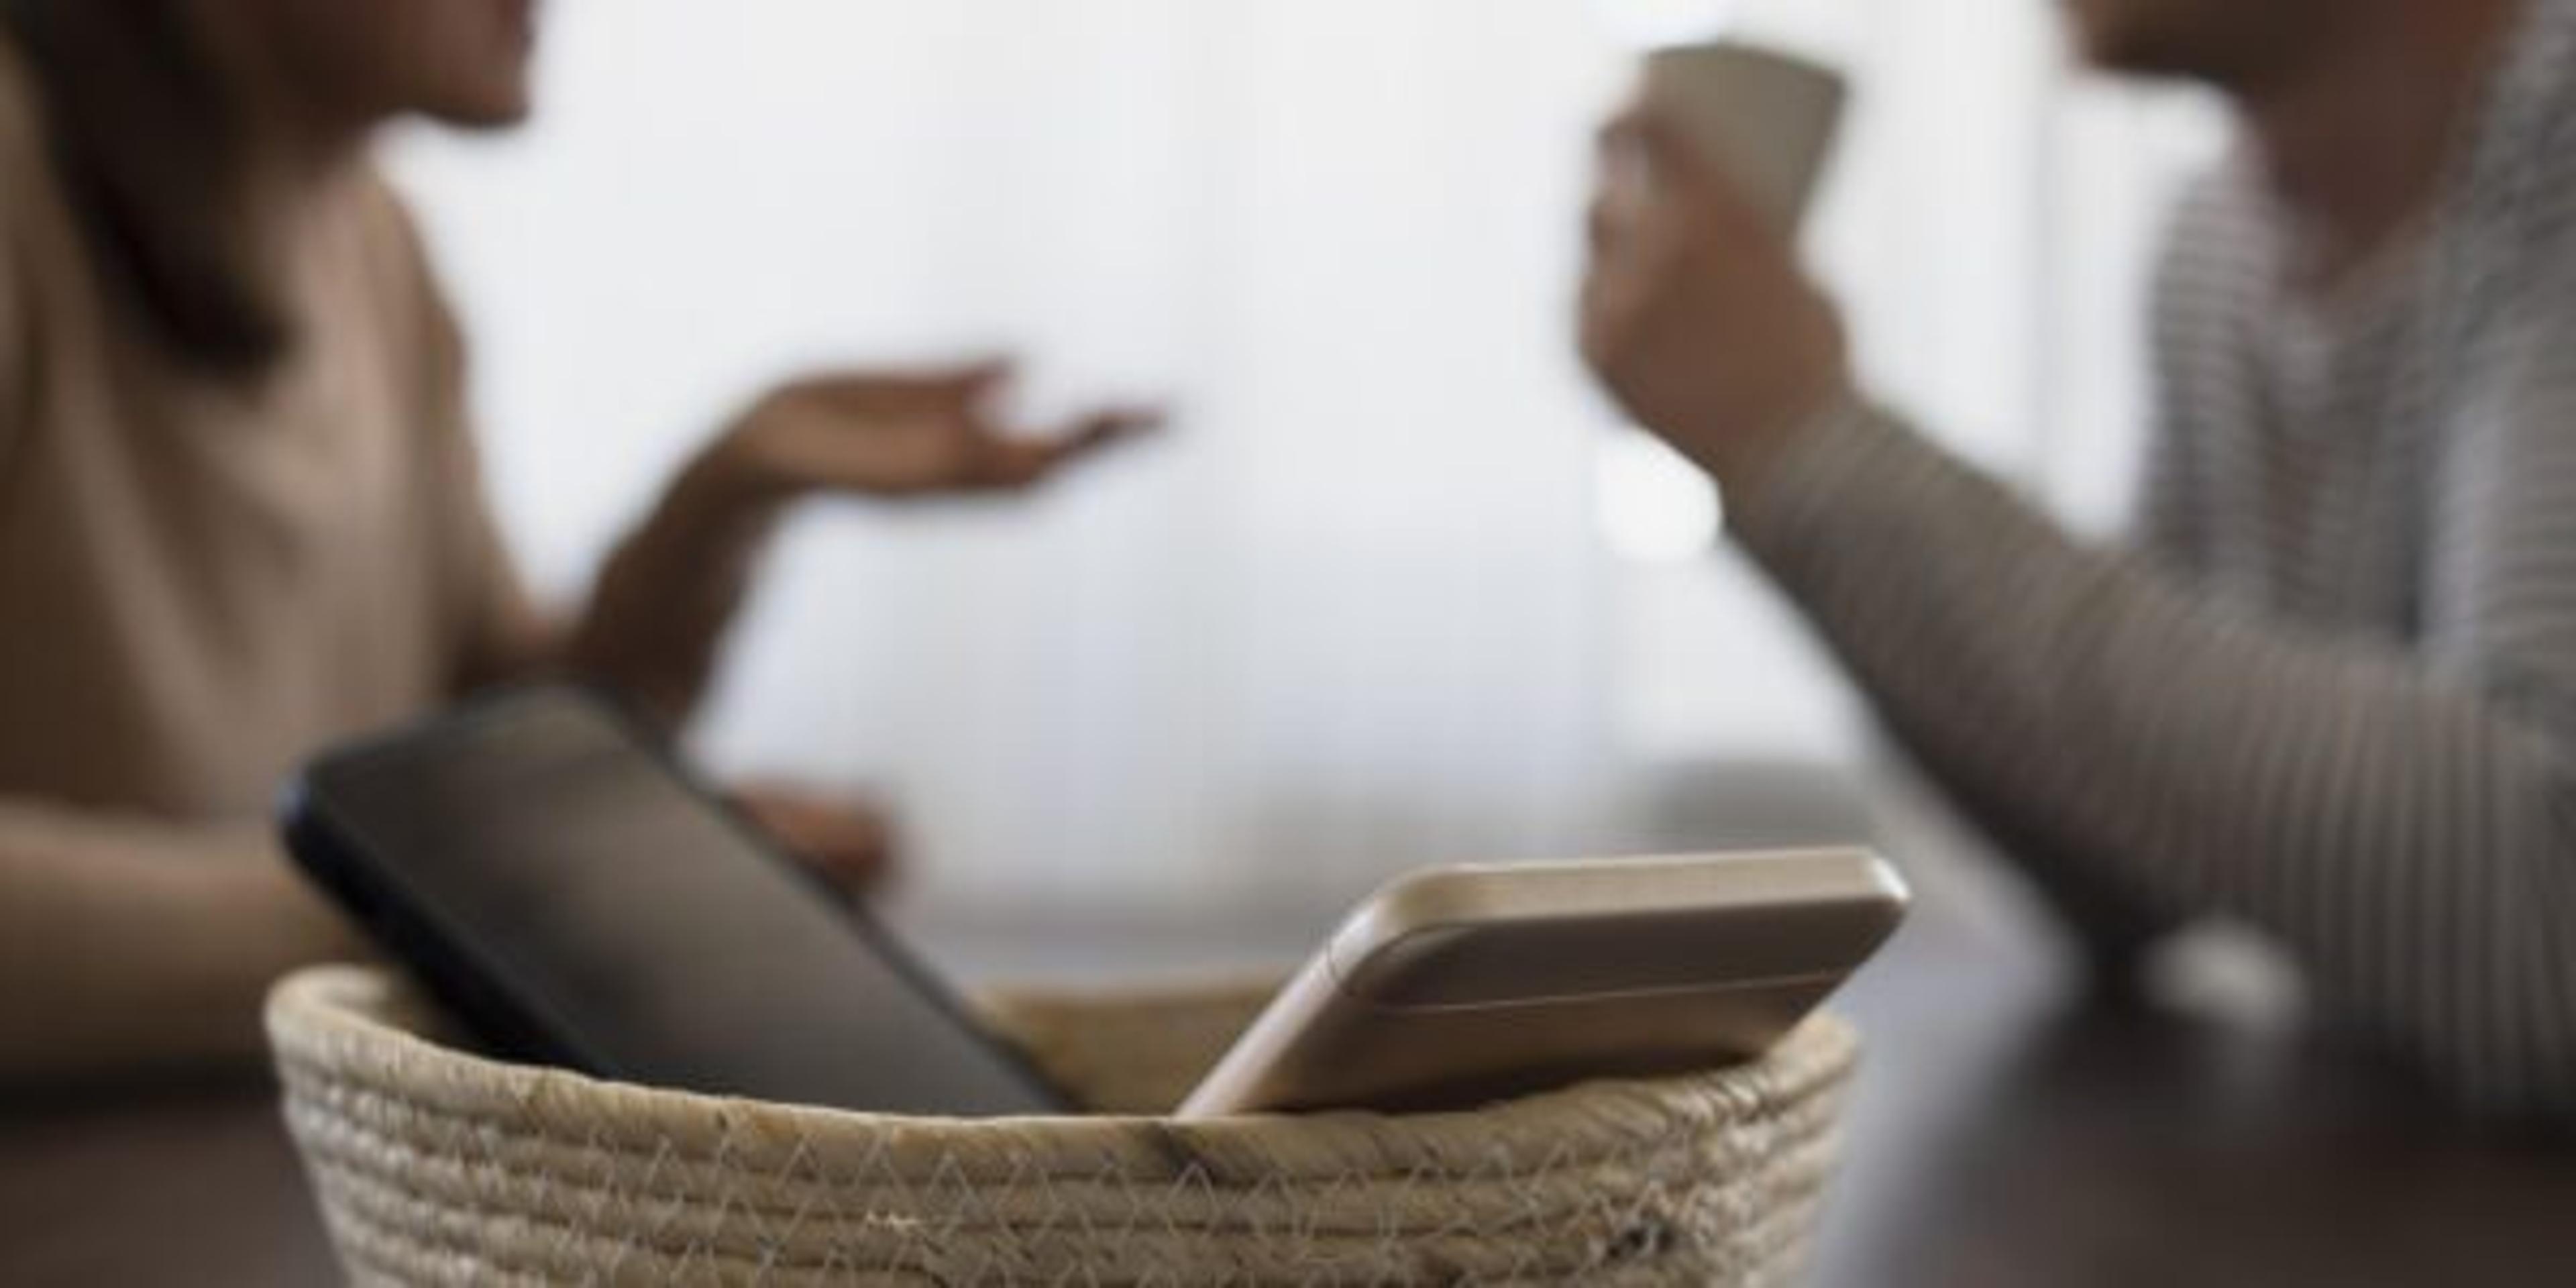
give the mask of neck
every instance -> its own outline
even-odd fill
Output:
[[[238,134],[230,194],[254,240],[267,246],[290,244],[305,213],[315,207],[324,195],[356,171],[379,120],[364,112],[336,104],[310,86],[242,16],[242,7],[230,0],[195,0],[187,6],[196,36],[233,112]]]
[[[2402,235],[2438,198],[2465,115],[2475,102],[2494,53],[2520,12],[2521,0],[2356,0],[2332,32],[2325,32],[2277,75],[2228,87],[2255,146],[2275,197],[2290,222],[2298,275],[2310,286],[2329,286]]]

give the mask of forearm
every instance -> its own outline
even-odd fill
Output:
[[[745,597],[753,569],[779,516],[800,497],[830,495],[886,499],[1009,494],[1037,487],[1068,464],[1135,435],[1159,419],[1150,409],[1107,409],[1078,418],[1051,436],[1015,434],[994,416],[993,404],[1011,372],[1008,363],[989,362],[905,375],[828,373],[783,385],[757,401],[687,468],[650,517],[605,566],[588,613],[569,650],[573,666],[621,688],[647,710],[673,725],[687,717],[710,678],[727,629]]]
[[[1891,724],[1890,729],[1912,755],[1915,765],[1957,813],[1982,836],[1998,856],[2021,874],[2033,892],[2042,898],[2085,968],[2085,984],[2106,997],[2128,996],[2144,982],[2137,973],[2147,953],[2195,918],[2184,911],[2152,904],[2135,889],[2109,879],[2075,854],[2063,835],[2026,815],[2026,807],[2010,793],[1999,793],[1947,763],[1931,748],[1905,743],[1905,728]]]
[[[2228,911],[2267,927],[2300,949],[2327,997],[2500,1102],[2541,1091],[2527,1082],[2566,1073],[2572,1022],[2559,1002],[2571,972],[2552,925],[2567,898],[2569,768],[2545,735],[2496,698],[2389,645],[2308,636],[2193,594],[2138,559],[2079,545],[2011,494],[1884,418],[1857,412],[1828,419],[1788,451],[1730,516],[1739,538],[1812,617],[1905,740],[1944,771],[2060,843],[2049,855],[2155,912]]]
[[[784,500],[738,483],[721,459],[709,456],[692,466],[604,565],[583,618],[566,640],[564,662],[574,672],[609,684],[667,725],[677,727],[693,712],[712,675],[725,635],[741,607]]]
[[[295,878],[259,829],[192,829],[109,819],[0,800],[0,1008],[0,1082],[35,1083],[250,1062],[261,1050],[258,1023],[260,1000],[275,978],[303,964],[360,954],[359,941]]]

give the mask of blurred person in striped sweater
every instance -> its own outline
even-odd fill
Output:
[[[2080,48],[2103,68],[2207,83],[2232,103],[2240,144],[2184,203],[2159,272],[2153,334],[2160,414],[2133,538],[2094,545],[1939,447],[1854,385],[1838,310],[1735,188],[1644,106],[1609,128],[1580,327],[1587,358],[1629,412],[1720,481],[1732,538],[1796,601],[1906,747],[2078,926],[2113,979],[2166,930],[2208,914],[2249,922],[2296,955],[2325,1022],[2410,1057],[2470,1106],[2510,1115],[2576,1114],[2576,5],[2566,0],[2068,0]]]

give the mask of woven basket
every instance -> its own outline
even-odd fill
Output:
[[[1142,1116],[962,1121],[907,1119],[773,1105],[609,1084],[565,1072],[499,1064],[437,1043],[428,1013],[393,976],[344,966],[297,974],[272,994],[267,1022],[286,1090],[286,1111],[346,1269],[364,1283],[1375,1284],[1529,1283],[1763,1285],[1795,1281],[1834,1153],[1836,1108],[1856,1052],[1850,1029],[1828,1018],[1808,1023],[1761,1064],[1657,1083],[1601,1083],[1467,1113],[1395,1117],[1347,1114],[1180,1123]],[[992,1015],[1062,1083],[1108,1113],[1140,1115],[1171,1106],[1257,1010],[1267,990],[1234,989],[1096,997],[1021,995],[992,1003]]]

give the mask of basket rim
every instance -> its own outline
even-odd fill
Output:
[[[655,1122],[753,1117],[789,1130],[831,1133],[935,1131],[958,1140],[1019,1138],[1042,1131],[1067,1146],[1133,1144],[1140,1132],[1185,1134],[1196,1144],[1258,1150],[1267,1142],[1295,1140],[1301,1152],[1343,1143],[1355,1151],[1382,1155],[1392,1134],[1432,1147],[1492,1144],[1498,1137],[1561,1135],[1567,1112],[1578,1111],[1625,1142],[1666,1134],[1676,1118],[1755,1119],[1844,1083],[1857,1059],[1859,1038],[1847,1020],[1820,1009],[1759,1059],[1702,1073],[1647,1080],[1603,1079],[1469,1109],[1395,1114],[1350,1110],[1183,1120],[1164,1115],[1110,1113],[943,1118],[769,1101],[603,1079],[566,1069],[509,1062],[447,1046],[401,1021],[420,1006],[420,995],[400,972],[381,965],[326,965],[302,968],[278,980],[268,995],[263,1016],[271,1050],[293,1096],[298,1069],[315,1069],[334,1079],[403,1086],[406,1095],[457,1113],[516,1112],[536,1102],[569,1103]],[[1000,998],[1026,997],[1054,1005],[1184,1000],[1243,985],[1242,977],[1219,977],[1205,993],[1166,979],[1131,989],[1074,990],[1052,985],[991,990]]]

